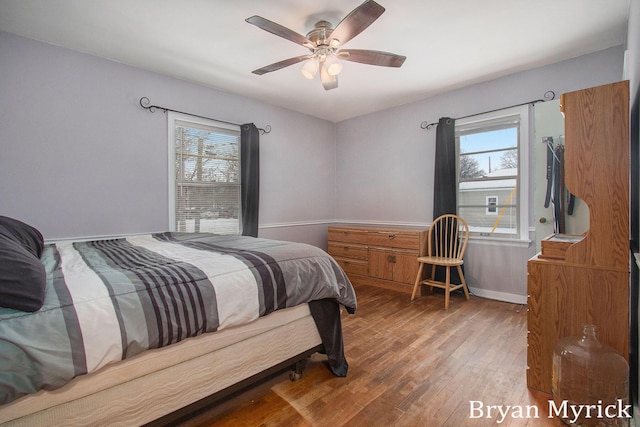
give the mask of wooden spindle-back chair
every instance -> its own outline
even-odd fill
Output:
[[[445,308],[449,308],[450,293],[456,290],[462,288],[468,301],[469,294],[462,270],[463,258],[468,241],[469,233],[469,227],[465,220],[459,216],[452,214],[445,214],[435,219],[430,227],[428,235],[428,256],[418,257],[419,267],[411,298],[413,302],[420,285],[425,285],[445,289]],[[445,268],[445,282],[439,281],[435,278],[437,265]],[[461,283],[457,284],[451,284],[451,267],[456,267]],[[425,264],[432,265],[430,277],[423,280],[423,271]]]

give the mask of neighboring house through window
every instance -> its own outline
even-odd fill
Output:
[[[240,176],[240,127],[177,113],[169,113],[169,179],[170,227],[171,231],[208,232],[220,234],[239,234],[241,229]]]
[[[515,107],[456,121],[456,148],[458,156],[458,214],[468,222],[472,236],[521,240],[528,240],[528,169],[529,105]]]

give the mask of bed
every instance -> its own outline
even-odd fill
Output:
[[[329,368],[337,376],[346,376],[348,365],[344,356],[340,322],[341,307],[352,313],[356,310],[356,295],[344,272],[324,251],[309,245],[248,237],[215,235],[203,233],[159,233],[112,239],[42,244],[42,235],[34,228],[8,217],[0,217],[0,425],[138,425],[169,420],[178,410],[198,406],[277,369],[294,364],[316,351],[326,352]]]

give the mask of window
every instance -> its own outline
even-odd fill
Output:
[[[473,236],[522,240],[528,241],[528,172],[529,106],[506,109],[456,121],[456,146],[458,161],[458,196],[458,212],[468,223]]]
[[[170,179],[169,188],[170,210],[170,227],[171,231],[208,232],[222,234],[240,234],[241,230],[240,207],[240,128],[236,126],[174,113],[169,113],[169,161]]]
[[[498,197],[496,196],[487,196],[486,199],[487,206],[486,213],[488,215],[497,215],[498,211],[497,209],[498,201]]]

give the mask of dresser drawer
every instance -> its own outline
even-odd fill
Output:
[[[415,227],[402,227],[366,226],[359,224],[341,224],[328,227],[327,231],[328,235],[327,250],[348,276],[354,285],[371,285],[384,287],[411,293],[417,274],[418,265],[417,257],[426,253],[427,246],[426,242],[428,230]]]
[[[366,276],[368,275],[368,261],[364,260],[347,259],[339,257],[335,257],[334,259],[347,274],[356,274]]]
[[[369,232],[367,236],[367,243],[371,246],[393,248],[399,248],[419,250],[420,245],[419,236],[417,233],[398,233],[389,231],[391,232]]]
[[[328,244],[328,253],[334,257],[339,257],[355,259],[359,259],[366,260],[368,256],[368,250],[366,246],[362,245],[357,245],[349,244],[345,242],[340,242],[330,241]]]
[[[363,230],[352,229],[344,228],[334,228],[330,227],[328,230],[328,241],[348,242],[346,243],[367,244],[367,231]]]

